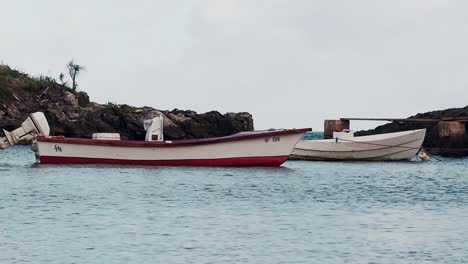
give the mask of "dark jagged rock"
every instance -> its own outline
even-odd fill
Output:
[[[111,132],[120,133],[123,139],[138,140],[144,140],[145,134],[143,126],[143,120],[156,109],[149,107],[134,107],[126,105],[108,104],[101,104],[90,102],[88,95],[83,92],[74,92],[48,78],[32,78],[25,74],[12,70],[3,64],[0,70],[0,128],[12,130],[20,126],[30,113],[40,111],[44,112],[49,122],[52,135],[62,135],[68,137],[90,138],[95,132]],[[232,113],[222,114],[216,111],[199,114],[193,111],[184,111],[175,109],[171,111],[161,111],[164,116],[164,130],[165,139],[172,140],[213,137],[228,135],[243,131],[253,131],[253,120],[250,113]]]
[[[359,136],[387,133],[409,130],[426,128],[427,130],[426,137],[423,144],[423,147],[429,149],[432,154],[437,154],[453,156],[468,156],[468,135],[465,131],[464,135],[457,136],[441,137],[439,131],[439,126],[437,122],[427,122],[422,123],[418,122],[391,122],[393,123],[386,124],[367,131],[359,131],[355,134]],[[433,111],[425,113],[420,113],[416,115],[409,117],[409,119],[436,119],[440,120],[444,118],[468,118],[468,106],[461,108],[454,108],[443,110]],[[468,131],[468,123],[461,123],[465,126],[465,130]]]

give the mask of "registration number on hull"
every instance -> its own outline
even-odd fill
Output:
[[[269,143],[270,141],[273,142],[279,142],[280,140],[280,136],[274,136],[270,138],[270,137],[265,138],[265,143]]]

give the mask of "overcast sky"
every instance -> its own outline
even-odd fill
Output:
[[[103,103],[108,101],[139,106],[146,105],[161,109],[190,109],[200,112],[215,110],[222,112],[248,111],[253,114],[256,129],[291,127],[312,127],[318,131],[323,130],[323,119],[348,116],[365,117],[404,117],[420,112],[468,105],[468,1],[418,0],[365,1],[263,0],[153,0],[144,1],[90,0],[71,1],[57,0],[18,0],[12,1],[0,0],[1,14],[0,39],[0,58],[3,62],[35,75],[43,74],[57,77],[71,58],[88,69],[79,78],[79,89],[87,91],[92,100]],[[361,128],[362,124],[354,123],[354,128]]]

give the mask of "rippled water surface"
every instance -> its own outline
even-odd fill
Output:
[[[411,162],[369,163],[343,162],[339,163],[292,161],[277,169],[249,168],[201,168],[81,166],[46,166],[34,165],[34,158],[28,147],[13,147],[0,153],[0,263],[468,263],[468,159],[447,159],[423,163]]]

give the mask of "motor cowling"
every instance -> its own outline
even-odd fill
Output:
[[[44,113],[40,112],[36,112],[29,115],[29,117],[24,121],[20,127],[12,131],[3,130],[5,137],[0,137],[0,149],[4,149],[16,144],[21,141],[26,141],[34,139],[37,136],[49,136],[50,132],[50,128]]]
[[[163,115],[159,112],[155,112],[149,117],[152,119],[145,119],[143,123],[145,131],[147,132],[145,137],[145,141],[162,141],[164,140],[163,131],[163,125],[164,127],[163,119]]]

